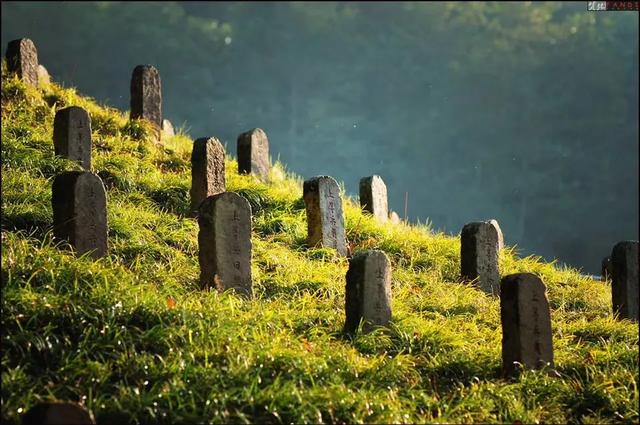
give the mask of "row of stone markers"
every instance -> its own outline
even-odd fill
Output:
[[[54,222],[54,234],[69,241],[79,253],[90,252],[95,259],[107,254],[106,194],[101,179],[88,171],[91,167],[91,123],[89,115],[84,109],[75,106],[58,110],[54,122],[54,148],[56,154],[78,162],[87,171],[62,173],[53,184]],[[308,244],[335,248],[341,255],[347,255],[347,250],[341,201],[337,182],[329,176],[321,176],[305,181],[303,190],[308,222]],[[473,281],[483,290],[493,295],[498,295],[500,278],[498,263],[499,253],[503,246],[503,235],[496,220],[477,222],[465,225],[461,233],[461,275],[464,280]],[[207,197],[225,192],[225,156],[223,146],[214,138],[202,138],[193,143],[192,163],[191,214],[197,215],[199,206]],[[609,257],[603,263],[603,275],[612,277],[613,309],[622,317],[638,319],[637,241],[619,243],[613,250],[614,263]],[[156,68],[141,64],[134,69],[131,80],[131,119],[147,119],[156,129],[167,126],[162,124],[160,78]],[[258,128],[240,134],[237,141],[239,173],[250,173],[267,182],[269,174],[269,143],[265,132]],[[393,222],[400,221],[396,214],[388,211],[387,190],[382,177],[375,175],[360,179],[360,205],[379,221],[385,222],[389,216]],[[26,38],[10,42],[7,51],[7,61],[11,69],[26,81],[37,84],[37,52],[32,42]],[[78,217],[73,222],[69,217]],[[69,190],[76,192],[71,196]]]
[[[553,367],[553,356],[550,312],[545,287],[539,277],[525,273],[499,277],[499,254],[504,245],[502,232],[496,220],[466,224],[461,233],[461,275],[464,280],[474,282],[485,292],[500,297],[503,334],[502,351],[504,374],[509,375],[516,373],[518,363],[526,368]],[[194,142],[192,157],[191,211],[198,219],[200,285],[204,288],[230,289],[243,296],[252,297],[251,256],[251,207],[247,200],[234,192],[226,192],[224,147],[214,138],[201,138]],[[91,166],[91,122],[88,113],[80,108],[72,107],[59,111],[54,122],[54,147],[57,154],[79,162],[85,170],[62,173],[55,178],[52,189],[55,238],[67,240],[79,254],[89,253],[94,259],[107,255],[107,228],[106,191],[99,177],[88,171]],[[350,259],[345,291],[345,332],[353,333],[361,326],[364,331],[389,324],[391,317],[391,263],[383,251],[365,251]],[[308,246],[334,247],[340,255],[348,255],[341,197],[337,182],[330,176],[319,176],[304,181],[303,196],[306,208],[308,231]],[[621,317],[638,320],[638,241],[618,243],[612,252],[611,267],[614,311]],[[144,118],[159,126],[161,115],[160,78],[154,67],[140,66],[133,71],[131,90],[132,118]],[[263,181],[269,181],[269,142],[263,129],[253,129],[238,136],[238,169],[240,173],[251,173]],[[389,218],[386,186],[379,176],[370,176],[360,180],[360,203],[364,210],[383,222]]]

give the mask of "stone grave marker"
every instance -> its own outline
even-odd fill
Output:
[[[38,63],[37,50],[33,42],[27,38],[21,38],[9,42],[7,47],[6,58],[8,72],[17,74],[20,79],[27,83],[37,87],[38,85]]]
[[[500,283],[499,264],[499,256],[501,233],[498,232],[499,227],[490,222],[475,222],[464,225],[461,234],[461,274],[463,279],[468,280],[474,280],[478,278],[478,286],[487,293],[498,295]]]
[[[263,182],[267,182],[269,178],[269,170],[270,166],[269,159],[269,142],[266,134],[261,128],[256,128],[238,135],[237,144],[238,170],[240,174],[252,174],[256,176]]]
[[[192,167],[192,183],[190,191],[192,215],[196,215],[199,206],[202,201],[208,197],[225,191],[225,153],[224,148],[220,142],[214,137],[208,138],[200,138],[194,141],[191,159]]]
[[[345,307],[346,315],[344,330],[348,333],[352,333],[356,331],[362,319],[363,323],[363,331],[370,331],[374,326],[386,326],[391,319],[391,264],[385,253],[379,250],[371,250],[358,254],[349,260],[349,267],[346,277]]]
[[[391,211],[389,214],[389,220],[394,224],[400,224],[402,220],[401,220],[399,216],[395,211]]]
[[[107,255],[108,248],[107,235],[107,223],[106,194],[104,186],[100,178],[91,172],[83,171],[70,171],[59,174],[54,180],[52,188],[52,199],[54,226],[54,238],[68,241],[79,255],[89,252],[92,258],[96,259]]]
[[[94,425],[95,422],[90,412],[80,405],[76,403],[68,402],[43,402],[35,405],[24,414],[22,418],[22,425]]]
[[[639,285],[638,281],[639,277],[638,270],[639,256],[638,241],[623,241],[616,244],[612,250],[611,259],[612,300],[614,313],[617,313],[619,317],[637,321],[639,320]]]
[[[611,256],[607,256],[602,260],[601,267],[601,280],[605,281],[609,279],[611,279],[612,273],[612,271]]]
[[[162,129],[165,134],[169,137],[171,137],[175,136],[175,132],[174,127],[173,127],[171,122],[167,119],[163,119],[162,122]]]
[[[500,286],[500,297],[502,332],[502,350],[503,372],[507,377],[518,373],[520,367],[513,362],[519,362],[525,369],[539,369],[547,365],[553,368],[553,351],[551,322],[549,305],[546,295],[546,287],[538,276],[530,273],[522,273],[505,276],[502,280]]]
[[[54,126],[53,137],[55,154],[71,160],[78,161],[88,171],[91,167],[91,155],[92,151],[91,128],[91,120],[87,111],[82,108],[76,106],[72,106],[59,110],[56,114],[54,121]]]
[[[377,175],[367,177],[363,177],[359,183],[359,191],[360,205],[364,210],[369,212],[380,222],[386,222],[388,218],[388,210],[387,189],[385,184],[381,177]]]
[[[252,292],[251,261],[252,254],[251,231],[251,208],[249,202],[237,193],[231,192],[226,192],[207,197],[200,205],[198,216],[199,231],[198,235],[200,274],[200,283],[202,288],[214,287],[220,290],[232,289],[237,293],[251,298]]]
[[[134,68],[132,74],[130,88],[130,119],[143,119],[153,124],[156,132],[155,136],[159,139],[162,126],[162,114],[161,109],[162,105],[161,86],[161,81],[159,73],[157,69],[150,65],[139,65]]]
[[[44,66],[39,64],[37,68],[38,83],[41,84],[50,84],[51,81],[50,76],[47,70]]]
[[[338,184],[332,177],[326,176],[318,176],[305,181],[303,185],[303,196],[306,207],[306,211],[308,227],[308,237],[307,242],[310,247],[314,247],[319,245],[325,247],[335,248],[340,255],[347,256],[347,251],[343,213]]]

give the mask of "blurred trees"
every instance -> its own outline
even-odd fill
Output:
[[[3,2],[2,7],[2,43],[26,35],[36,42],[41,60],[56,79],[127,110],[130,72],[137,63],[153,63],[161,71],[165,115],[179,126],[185,122],[192,136],[216,135],[228,143],[228,150],[234,154],[236,134],[256,126],[266,129],[272,144],[272,153],[301,175],[330,174],[345,182],[349,191],[355,194],[359,177],[381,173],[389,188],[391,207],[402,212],[404,192],[408,190],[410,218],[430,219],[434,226],[456,234],[465,222],[494,217],[500,221],[508,244],[518,243],[525,253],[535,252],[598,272],[600,260],[617,240],[638,238],[638,20],[632,12],[587,13],[585,3],[423,3],[419,2],[239,3],[164,2],[160,3],[35,3]]]

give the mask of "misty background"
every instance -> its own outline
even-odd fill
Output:
[[[587,12],[587,1],[570,3],[365,3],[327,2],[311,3],[131,2],[2,2],[1,40],[4,51],[9,40],[24,37],[34,40],[40,60],[55,80],[113,107],[128,111],[130,74],[137,64],[156,65],[162,78],[163,116],[194,138],[216,135],[235,156],[237,135],[253,127],[264,128],[269,138],[272,157],[303,178],[327,174],[345,183],[346,191],[357,199],[359,178],[377,173],[388,187],[390,208],[404,216],[404,198],[407,191],[409,220],[431,223],[433,229],[457,235],[466,222],[497,218],[509,245],[517,245],[521,255],[537,254],[599,275],[601,260],[619,240],[638,239],[638,14],[634,12]]]

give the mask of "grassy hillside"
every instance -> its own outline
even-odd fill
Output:
[[[355,201],[345,198],[347,238],[353,249],[379,248],[388,253],[393,265],[393,326],[351,339],[343,337],[346,260],[329,249],[310,249],[305,245],[306,227],[301,178],[288,174],[281,163],[274,166],[270,185],[238,174],[235,159],[227,158],[227,190],[242,193],[252,204],[254,300],[244,300],[231,294],[198,290],[197,222],[186,216],[189,205],[191,139],[181,133],[159,146],[150,141],[148,127],[127,121],[127,114],[103,106],[55,84],[33,89],[8,76],[2,63],[2,422],[18,423],[21,413],[40,400],[59,399],[80,401],[93,411],[99,423],[294,422],[525,422],[638,422],[638,329],[635,323],[612,319],[610,283],[587,279],[574,269],[560,269],[537,258],[519,258],[511,247],[501,253],[501,273],[530,272],[541,274],[550,298],[557,376],[531,371],[512,381],[500,378],[501,338],[499,300],[459,281],[459,238],[431,232],[427,226],[382,225],[363,215]],[[93,128],[93,167],[107,185],[110,254],[99,261],[74,257],[69,251],[52,243],[51,184],[55,175],[78,166],[53,155],[52,126],[56,110],[76,104],[90,111]],[[469,216],[469,221],[489,218]]]

